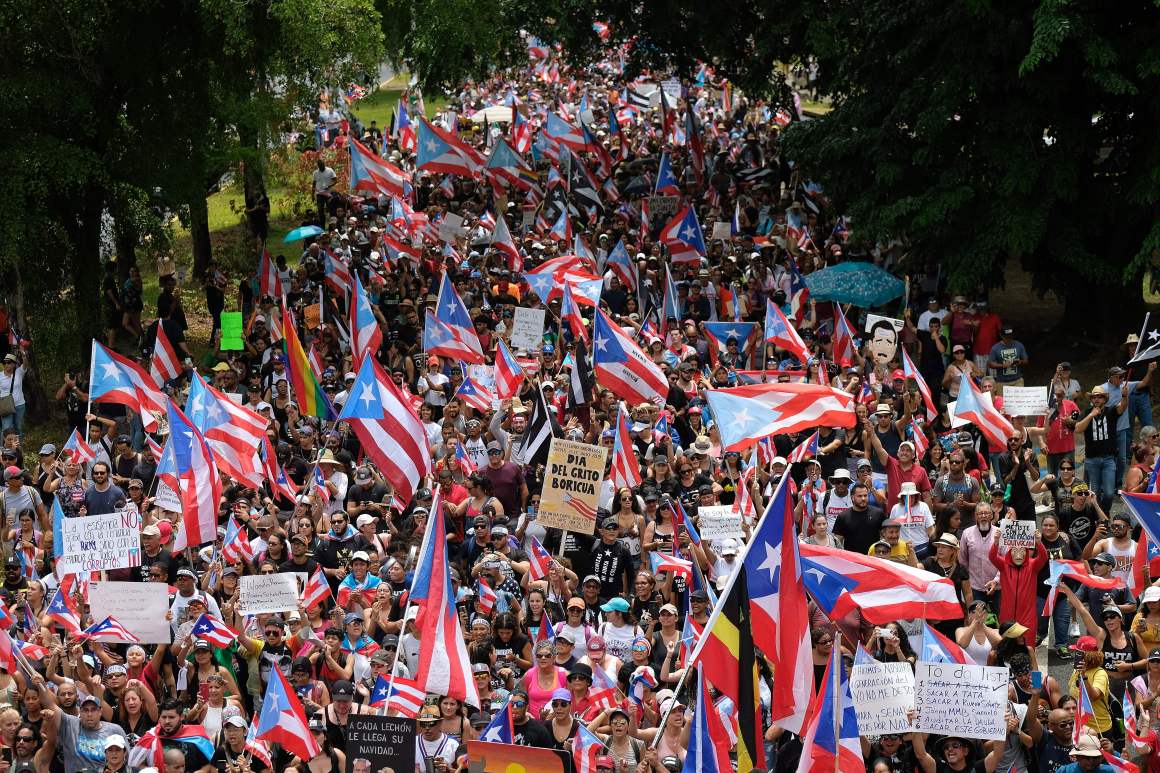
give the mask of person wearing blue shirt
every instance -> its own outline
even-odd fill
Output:
[[[1131,413],[1128,408],[1132,396],[1136,391],[1145,389],[1150,385],[1156,365],[1155,361],[1148,364],[1144,377],[1138,381],[1123,381],[1127,371],[1117,365],[1108,370],[1108,381],[1102,385],[1107,392],[1106,409],[1115,410],[1117,415],[1116,424],[1116,478],[1117,484],[1123,481],[1127,466],[1128,452],[1131,441]]]
[[[1072,749],[1070,755],[1076,761],[1058,768],[1055,773],[1115,773],[1113,766],[1104,761],[1100,739],[1093,735],[1085,734],[1080,737],[1079,741]]]

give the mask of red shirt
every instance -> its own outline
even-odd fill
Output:
[[[975,332],[974,347],[974,354],[978,356],[988,356],[993,346],[999,341],[1002,326],[999,316],[992,312],[988,312],[978,317],[978,325]]]
[[[914,462],[909,470],[903,470],[899,461],[893,457],[888,457],[886,466],[887,476],[887,512],[898,501],[901,484],[905,482],[911,482],[915,484],[920,494],[926,493],[932,489],[926,470]]]
[[[1068,453],[1075,450],[1075,432],[1064,425],[1062,420],[1078,410],[1078,406],[1071,400],[1063,399],[1059,405],[1059,409],[1055,418],[1047,428],[1045,444],[1046,452],[1050,454]],[[1039,418],[1038,427],[1044,427],[1046,416]]]

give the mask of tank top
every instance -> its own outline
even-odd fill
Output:
[[[555,689],[567,687],[565,671],[557,667],[556,674],[556,683],[547,689],[539,687],[538,671],[534,668],[525,675],[525,688],[528,692],[529,704],[527,708],[528,715],[539,719],[541,709],[550,703],[552,693]]]
[[[975,663],[982,664],[987,664],[992,647],[988,638],[985,635],[980,643],[973,635],[964,650],[972,658]]]
[[[1110,635],[1105,636],[1102,648],[1104,655],[1104,668],[1107,672],[1110,683],[1122,685],[1125,680],[1131,676],[1130,672],[1121,673],[1114,669],[1114,664],[1135,662],[1141,658],[1137,650],[1135,637],[1126,632],[1125,636],[1126,644],[1123,648],[1113,646]]]
[[[1130,541],[1128,548],[1117,548],[1109,538],[1104,549],[1115,558],[1115,564],[1111,570],[1111,574],[1124,580],[1126,587],[1132,587],[1132,574],[1136,545],[1135,541]]]

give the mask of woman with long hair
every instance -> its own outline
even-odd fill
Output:
[[[85,492],[89,484],[83,476],[83,466],[70,458],[66,460],[57,462],[57,468],[62,471],[60,477],[53,477],[45,487],[46,493],[55,495],[65,517],[77,517],[80,513],[80,509],[84,504]]]
[[[632,568],[634,572],[638,570],[641,564],[642,546],[642,537],[645,527],[642,504],[631,488],[623,487],[617,490],[610,507],[610,512],[618,520],[620,535],[617,540],[628,550],[632,560]]]
[[[514,614],[509,612],[498,615],[495,619],[493,625],[494,633],[492,643],[497,663],[502,667],[510,667],[518,674],[530,669],[533,665],[532,648],[531,642],[519,632],[518,622]]]
[[[468,721],[466,704],[455,698],[443,695],[439,700],[438,705],[441,717],[441,728],[442,732],[458,742],[464,742],[475,739],[477,735]]]
[[[1107,734],[1114,728],[1110,708],[1110,680],[1107,672],[1103,667],[1105,656],[1095,639],[1090,636],[1082,636],[1073,647],[1076,654],[1071,675],[1068,680],[1068,693],[1079,701],[1081,695],[1079,683],[1083,682],[1087,697],[1093,707],[1093,717],[1088,723],[1099,734]]]
[[[1114,697],[1123,695],[1125,684],[1133,678],[1137,672],[1144,669],[1149,651],[1140,635],[1126,628],[1122,611],[1114,604],[1105,605],[1097,622],[1088,608],[1065,583],[1061,582],[1059,588],[1080,618],[1089,637],[1095,640],[1099,650],[1104,656],[1102,666],[1108,676],[1110,692]]]

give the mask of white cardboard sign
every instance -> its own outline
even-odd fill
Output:
[[[89,602],[93,620],[100,622],[111,615],[144,643],[170,643],[171,628],[165,614],[169,611],[168,586],[161,582],[123,582],[91,581],[89,585]]]
[[[915,680],[910,664],[906,662],[888,662],[873,661],[866,663],[855,663],[852,667],[850,678],[850,688],[856,712],[860,734],[870,736],[891,733],[907,733],[912,731],[907,714],[914,705],[915,689]]]
[[[141,530],[141,518],[138,512],[127,510],[122,512],[63,519],[60,536],[64,553],[56,560],[59,574],[87,572],[141,566],[140,534]]]
[[[1006,738],[1005,712],[1008,701],[1009,670],[1005,667],[995,667],[919,661],[915,665],[915,704],[916,714],[915,729],[921,732],[960,736],[973,739],[1002,740]]]
[[[729,538],[744,539],[740,512],[734,512],[731,505],[719,505],[715,506],[698,506],[697,511],[697,527],[701,538],[715,541]]]
[[[510,343],[513,348],[529,351],[538,351],[542,346],[545,321],[545,309],[539,308],[535,309],[531,308],[516,307],[514,313]]]
[[[299,603],[298,578],[292,573],[277,573],[270,575],[262,575],[244,576],[239,579],[239,611],[244,615],[293,611],[298,609]]]

